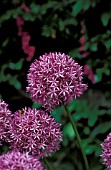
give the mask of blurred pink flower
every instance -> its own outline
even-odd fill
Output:
[[[29,32],[23,32],[22,39],[22,46],[23,50],[25,50],[29,44],[29,42],[31,38],[29,34],[27,33]]]
[[[23,51],[28,54],[28,57],[26,59],[27,61],[31,61],[34,55],[35,51],[35,47],[33,46],[29,46]]]
[[[80,44],[83,45],[85,44],[86,40],[84,36],[82,36],[79,41],[80,41]]]
[[[21,9],[22,9],[26,12],[30,12],[29,6],[28,8],[24,3],[22,6],[21,4]]]
[[[88,65],[84,65],[84,74],[88,75],[89,73],[89,66]]]
[[[16,20],[17,27],[19,28],[24,24],[24,20],[20,17],[18,16]]]
[[[92,83],[94,84],[95,83],[95,79],[94,74],[92,70],[89,70],[88,76]]]
[[[83,29],[81,29],[81,34],[84,34],[85,32],[85,30]]]
[[[26,59],[27,61],[31,61],[34,55],[35,51],[35,47],[34,46],[30,46],[29,44],[31,37],[28,32],[22,31],[22,27],[24,23],[24,21],[21,17],[17,17],[17,21],[16,19],[17,23],[18,29],[18,37],[19,35],[22,39],[22,49],[23,49],[25,54],[28,54],[28,57]],[[24,5],[22,5],[22,7],[24,10],[29,10],[27,9],[29,8]],[[25,11],[27,12],[29,11]]]
[[[88,77],[94,85],[95,82],[95,77],[93,72],[89,67],[88,65],[84,65],[84,74],[88,75]]]
[[[85,46],[83,45],[81,46],[80,46],[79,50],[82,51],[86,50],[85,49]]]
[[[87,51],[83,53],[82,56],[84,58],[85,58],[89,55],[89,51],[88,53]]]
[[[18,36],[21,36],[19,37],[23,36],[23,31],[22,30],[18,30]]]

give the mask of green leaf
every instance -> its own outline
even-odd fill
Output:
[[[23,19],[26,21],[34,21],[35,19],[31,13],[27,12],[26,11],[23,15]]]
[[[22,9],[20,8],[15,9],[17,10],[13,10],[12,15],[12,17],[16,19],[17,17],[23,13]]]
[[[22,58],[16,63],[14,63],[10,62],[9,64],[9,68],[13,70],[15,69],[16,70],[21,70],[23,64],[24,58]]]
[[[42,15],[46,14],[47,10],[50,8],[57,7],[58,3],[55,1],[50,1],[47,3],[42,5],[40,10]]]
[[[87,110],[86,110],[73,114],[74,121],[75,120],[77,121],[83,118],[87,118],[88,117],[88,113]],[[80,106],[79,105],[79,107],[80,107]]]
[[[85,50],[87,51],[89,47],[89,42],[86,42],[85,45]]]
[[[64,128],[63,130],[63,134],[68,137],[70,138],[68,139],[74,139],[75,135],[74,131],[72,127],[71,123],[68,123]]]
[[[103,14],[102,14],[101,18],[103,26],[107,26],[108,23],[110,18],[110,14],[109,13],[105,13]]]
[[[77,16],[82,9],[83,7],[83,0],[78,0],[74,6],[73,5],[72,14],[75,16]]]
[[[95,150],[95,145],[89,145],[85,148],[85,152],[88,156],[88,154],[92,154]]]
[[[93,51],[97,51],[97,43],[94,43],[90,45],[90,50]]]
[[[98,80],[101,81],[102,80],[103,68],[99,68],[101,69],[96,69],[97,76],[96,74],[97,77],[98,75]]]
[[[95,122],[96,124],[97,118],[97,114],[96,114],[93,112],[90,112],[94,114],[91,114],[88,121],[88,125],[91,127],[94,126]]]
[[[64,107],[62,106],[60,107],[59,107],[55,109],[53,109],[52,114],[52,115],[56,120],[56,121],[61,123],[62,120],[61,119],[62,114],[64,110]],[[65,116],[65,113],[64,114]]]
[[[59,21],[59,27],[60,31],[63,31],[65,27],[65,25],[64,21],[60,20]]]
[[[69,18],[64,21],[65,26],[69,25],[73,25],[77,26],[77,22],[76,18]]]
[[[9,40],[9,38],[8,38],[2,43],[2,47],[4,47],[8,44]]]
[[[44,15],[46,13],[47,9],[46,3],[45,5],[42,5],[41,8],[41,14]]]
[[[102,149],[100,144],[98,147],[96,145],[95,154],[96,156],[100,156]]]
[[[6,74],[1,74],[0,77],[0,82],[5,82],[9,80],[10,80],[11,76],[10,74],[4,75]]]
[[[87,139],[82,139],[82,145],[84,149],[87,148],[88,144],[92,142],[92,139],[90,138],[85,138]]]
[[[85,0],[84,3],[83,8],[85,11],[89,9],[91,2],[90,0]]]
[[[97,75],[95,75],[95,82],[97,83],[101,81],[101,77]]]
[[[31,11],[35,14],[38,14],[40,9],[40,6],[35,4],[36,3],[32,3],[30,7]]]
[[[6,20],[10,19],[12,15],[12,11],[10,10],[9,10],[3,15],[3,19]]]
[[[94,36],[96,37],[93,37],[90,39],[91,43],[97,42],[98,38],[98,36]],[[105,33],[105,35],[106,35],[106,34]],[[102,36],[103,36],[103,35],[102,34]]]
[[[70,50],[69,54],[73,59],[77,58],[81,58],[81,55],[78,49],[75,49],[71,51]]]
[[[105,45],[107,49],[110,49],[111,45],[111,40],[109,40],[105,42]]]
[[[17,70],[21,70],[23,64],[24,58],[21,58],[15,65],[15,69]]]
[[[41,32],[42,36],[49,37],[50,37],[51,33],[50,28],[48,26],[44,25],[44,27],[42,29],[42,34]]]
[[[17,76],[14,76],[9,79],[9,84],[13,86],[17,89],[21,89],[21,82],[17,80]]]
[[[110,69],[106,68],[104,71],[104,72],[108,77],[110,74]]]
[[[16,80],[14,86],[16,89],[21,89],[21,87],[22,87],[20,82]]]
[[[56,169],[58,170],[75,170],[72,163],[71,163],[67,161],[65,162],[60,164],[59,166],[60,167]]]
[[[41,107],[41,104],[40,104],[36,102],[34,102],[32,106],[32,108],[36,108],[37,109]]]
[[[90,136],[90,138],[95,138],[98,134],[102,134],[106,132],[110,129],[111,129],[111,122],[109,121],[110,122],[106,122],[102,123],[95,127]]]
[[[68,138],[67,138],[63,136],[63,141],[62,142],[63,146],[67,147],[68,145]]]
[[[105,67],[97,69],[96,68],[96,73],[97,73],[95,77],[96,82],[100,82],[102,79],[103,73],[107,75],[108,77],[110,74],[110,69],[105,66]]]
[[[15,64],[11,62],[9,64],[9,68],[13,70],[14,68],[15,70]]]
[[[90,128],[89,127],[85,127],[83,131],[84,131],[84,134],[89,135],[90,133]]]

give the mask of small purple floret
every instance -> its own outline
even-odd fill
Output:
[[[82,67],[77,63],[69,56],[59,52],[60,53],[51,53],[47,54],[46,52],[43,56],[40,56],[40,59],[33,62],[30,67],[28,77],[27,75],[28,83],[27,92],[29,92],[32,99],[37,102],[43,105],[47,110],[51,110],[52,107],[57,107],[61,105],[62,103],[66,104],[70,102],[73,98],[79,97],[87,88],[87,84],[83,84],[83,74]]]

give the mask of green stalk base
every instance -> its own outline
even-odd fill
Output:
[[[85,155],[84,151],[81,140],[80,136],[77,129],[76,123],[72,117],[66,106],[64,105],[65,110],[67,114],[72,125],[74,131],[76,135],[79,146],[82,154],[85,166],[86,170],[89,170],[89,167],[86,155]]]

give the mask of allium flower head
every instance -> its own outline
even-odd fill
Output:
[[[30,154],[38,156],[46,156],[53,152],[57,150],[59,150],[59,144],[62,140],[62,135],[60,129],[60,124],[58,123],[50,116],[42,110],[38,110],[29,108],[24,108],[26,109],[22,109],[22,111],[18,110],[20,111],[15,112],[13,120],[10,123],[9,131],[11,135],[10,136],[10,140],[8,141],[11,147],[11,149],[16,149],[16,148],[20,151],[28,151]]]
[[[100,155],[103,159],[104,160],[104,164],[106,165],[108,170],[111,170],[111,133],[110,133],[101,145],[103,150],[101,155]]]
[[[30,155],[29,156],[27,152],[21,153],[18,151],[12,151],[10,152],[9,152],[0,156],[0,170],[42,170],[44,169],[40,161],[36,158]]]
[[[56,107],[62,104],[63,103],[67,104],[69,102],[74,98],[78,97],[79,96],[87,89],[87,85],[82,83],[83,77],[82,67],[77,63],[69,56],[64,54],[58,53],[51,53],[47,54],[47,53],[42,56],[40,56],[40,59],[33,62],[30,67],[27,79],[28,79],[28,83],[27,92],[29,92],[33,101],[35,101],[43,105],[47,110],[51,110],[52,107]]]
[[[8,136],[7,129],[8,128],[11,115],[11,112],[8,108],[8,104],[7,104],[2,100],[0,100],[0,146],[3,140],[4,141],[6,138],[7,140],[7,134]]]

